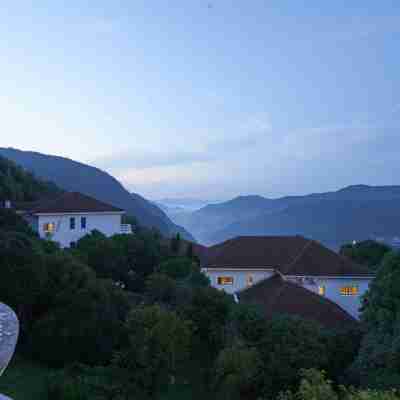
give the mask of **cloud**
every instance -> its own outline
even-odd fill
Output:
[[[93,160],[94,164],[102,168],[114,170],[120,170],[130,168],[139,170],[144,169],[157,167],[182,166],[186,166],[196,162],[206,162],[212,160],[211,156],[207,152],[199,150],[198,151],[190,150],[172,150],[167,148],[163,151],[158,151],[138,149],[133,148],[122,153],[105,156]]]
[[[271,131],[272,127],[268,117],[264,114],[257,114],[247,118],[242,122],[237,123],[235,128],[222,135],[209,135],[208,138],[201,143],[196,143],[174,142],[175,138],[169,138],[174,144],[170,146],[160,146],[156,150],[154,145],[149,144],[135,148],[131,148],[122,152],[111,154],[96,158],[92,162],[97,166],[109,170],[116,171],[127,170],[127,168],[139,170],[157,167],[168,167],[177,166],[188,167],[192,164],[197,163],[208,163],[229,157],[238,152],[243,152],[250,148],[254,147],[261,143],[265,138],[265,134]]]

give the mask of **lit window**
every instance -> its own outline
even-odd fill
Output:
[[[246,280],[247,287],[248,286],[252,286],[254,282],[253,277],[253,275],[247,275]]]
[[[84,229],[82,230],[86,229],[87,222],[86,217],[81,217],[81,229]]]
[[[318,289],[318,294],[322,296],[324,296],[326,291],[326,290],[325,286],[319,286]]]
[[[217,280],[218,285],[233,285],[233,277],[228,276],[224,276],[222,277],[218,277]]]
[[[53,223],[45,223],[43,227],[44,232],[47,233],[53,233],[55,230],[55,224]]]
[[[346,296],[353,296],[358,295],[358,287],[356,286],[347,286],[345,287],[341,287],[340,290],[341,295]]]
[[[76,218],[72,217],[70,219],[70,229],[72,230],[76,229],[75,228],[76,222],[75,224],[75,219]]]

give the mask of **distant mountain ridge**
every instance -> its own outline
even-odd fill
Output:
[[[299,196],[288,196],[276,199],[270,199],[259,196],[240,196],[227,202],[207,206],[190,214],[178,215],[174,220],[191,231],[199,242],[208,245],[217,243],[236,236],[245,235],[294,235],[298,234],[318,240],[330,247],[336,249],[346,241],[370,239],[381,239],[389,242],[400,237],[400,186],[382,186],[354,185],[336,191]]]
[[[75,161],[66,158],[33,152],[17,150],[10,148],[0,148],[0,155],[16,163],[32,173],[39,178],[44,180],[53,182],[63,190],[72,191],[77,191],[123,209],[130,215],[135,217],[141,225],[151,228],[152,227],[157,228],[164,236],[171,236],[179,232],[183,237],[189,240],[193,240],[191,234],[181,227],[174,224],[161,209],[141,196],[135,193],[131,194],[113,177],[107,173],[97,168]]]

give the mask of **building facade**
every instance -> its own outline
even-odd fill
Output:
[[[301,287],[334,303],[354,318],[358,319],[363,296],[368,289],[373,276],[368,269],[356,264],[323,246],[317,242],[298,236],[292,237],[239,237],[210,248],[209,256],[202,266],[202,270],[209,278],[213,287],[226,291],[227,293],[239,295],[250,288],[278,275],[282,280]]]
[[[38,234],[41,238],[51,240],[58,243],[62,247],[69,247],[87,234],[95,230],[99,231],[108,237],[117,234],[128,233],[132,233],[132,229],[130,225],[122,224],[122,218],[124,211],[113,206],[99,201],[95,199],[77,192],[69,192],[63,194],[57,198],[36,204],[30,209],[20,212]]]

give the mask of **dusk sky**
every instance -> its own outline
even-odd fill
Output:
[[[399,184],[400,116],[400,1],[347,0],[327,1],[316,0],[298,1],[181,0],[12,1],[4,0],[0,12],[1,146],[64,156],[102,168],[116,177],[129,189],[152,199],[167,197],[193,197],[207,199],[226,199],[243,194],[260,194],[268,197],[332,190],[352,184]]]

